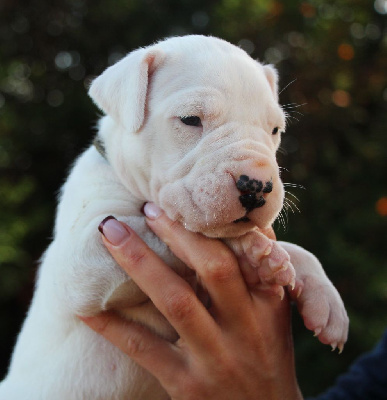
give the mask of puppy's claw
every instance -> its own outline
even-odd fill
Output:
[[[264,257],[268,256],[271,252],[272,250],[272,246],[270,243],[262,252],[262,247],[257,246],[253,246],[251,250],[252,254],[252,257],[255,259],[253,260],[259,261]]]
[[[285,261],[282,265],[281,269],[279,270],[284,271],[288,270],[291,265],[289,261]]]
[[[269,295],[274,297],[275,296],[281,297],[279,298],[282,300],[283,300],[285,296],[285,291],[283,286],[276,284],[264,284],[260,286],[260,289],[267,293]]]
[[[337,343],[335,342],[331,344],[332,350],[332,352],[336,350],[337,346]]]
[[[342,341],[341,344],[340,342],[338,346],[339,352],[340,355],[343,351],[344,349],[344,344]]]
[[[264,250],[263,254],[264,256],[268,256],[271,252],[272,250],[272,246],[270,245]]]
[[[296,282],[295,281],[295,277],[293,277],[289,283],[290,286],[292,291],[295,289]],[[299,289],[296,295],[297,299],[300,296],[301,292],[301,290]]]
[[[296,298],[298,299],[300,296],[302,292],[302,287],[301,286],[297,289]]]
[[[292,264],[288,261],[287,260],[280,264],[277,262],[279,261],[273,260],[269,258],[268,261],[269,266],[272,271],[276,273],[288,270],[291,265]]]
[[[279,285],[274,285],[273,284],[272,289],[274,292],[274,294],[279,296],[281,300],[283,300],[285,295],[285,292],[283,287]]]
[[[321,333],[322,329],[323,328],[316,328],[316,330],[314,332],[314,337],[316,337]]]

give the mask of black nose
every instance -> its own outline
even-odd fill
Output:
[[[248,213],[249,212],[256,208],[264,206],[266,202],[266,200],[261,193],[270,193],[273,189],[273,185],[272,180],[265,182],[265,184],[260,180],[255,179],[251,179],[246,175],[241,175],[236,183],[237,188],[241,193],[239,200]]]

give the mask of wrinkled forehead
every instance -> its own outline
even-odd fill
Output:
[[[262,91],[269,86],[265,78],[262,66],[251,58],[242,50],[230,45],[227,52],[223,48],[216,47],[212,48],[206,47],[194,49],[190,48],[181,49],[167,52],[164,62],[156,72],[154,77],[157,82],[158,86],[162,86],[164,90],[170,89],[172,92],[189,87],[198,87],[203,86],[215,88],[225,93],[247,92],[258,90]]]
[[[189,103],[192,108],[205,108],[210,106],[213,112],[220,108],[230,114],[241,113],[250,115],[254,114],[259,118],[268,113],[277,115],[277,118],[283,120],[282,111],[277,102],[261,65],[250,57],[242,50],[230,45],[228,49],[219,48],[209,49],[186,49],[168,53],[163,63],[155,73],[152,79],[155,90],[151,90],[156,102],[164,101],[168,98],[176,104],[180,104],[182,109]]]

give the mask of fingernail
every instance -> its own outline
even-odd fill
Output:
[[[123,225],[112,216],[108,216],[99,225],[98,229],[105,237],[109,242],[115,246],[119,245],[125,240],[129,237],[130,233],[125,229]]]
[[[156,204],[152,203],[146,203],[143,209],[144,213],[149,219],[154,220],[161,216],[161,215],[163,212]]]

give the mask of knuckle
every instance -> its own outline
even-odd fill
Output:
[[[113,318],[108,312],[100,314],[95,317],[94,324],[94,330],[99,333],[99,334],[104,335],[108,332],[112,324],[112,320]]]
[[[182,372],[180,375],[178,381],[174,375],[173,380],[171,386],[171,392],[170,394],[172,398],[177,398],[181,396],[181,393],[184,393],[184,400],[192,400],[204,397],[198,397],[198,393],[202,394],[200,389],[201,389],[202,384],[200,385],[192,376],[192,374]]]
[[[178,220],[174,220],[168,219],[167,222],[168,229],[173,232],[178,231],[181,229],[181,225],[179,221]]]
[[[168,297],[165,302],[165,311],[168,317],[173,317],[174,320],[179,320],[183,321],[189,316],[193,314],[196,307],[196,297],[190,293],[177,293]]]
[[[116,255],[118,259],[120,265],[125,264],[132,268],[137,267],[144,264],[146,261],[149,249],[145,244],[132,242],[130,245],[125,248],[125,251]]]
[[[238,274],[239,268],[235,258],[230,252],[222,249],[216,256],[217,257],[209,258],[204,262],[204,269],[205,279],[210,280],[216,282],[227,282],[234,279],[237,274]]]
[[[162,234],[162,240],[168,245],[170,245],[175,239],[181,235],[181,231],[182,227],[179,221],[175,220],[171,220],[167,219],[165,230]]]
[[[136,249],[135,251],[131,251],[126,254],[126,259],[128,263],[132,266],[136,266],[141,265],[143,264],[146,258],[146,254],[145,250],[141,249],[142,250]]]
[[[149,347],[144,339],[139,335],[132,335],[128,336],[126,341],[125,352],[130,356],[134,358],[139,358],[142,354],[146,353],[149,348]]]

